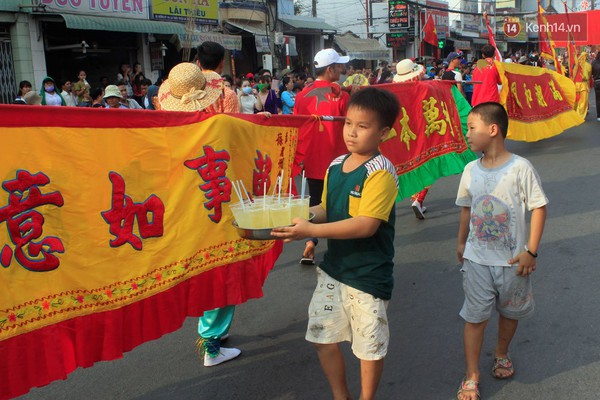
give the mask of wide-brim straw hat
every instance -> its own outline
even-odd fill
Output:
[[[212,71],[202,71],[195,63],[180,63],[174,67],[170,72],[167,80],[162,83],[159,89],[158,98],[162,110],[191,112],[203,110],[213,104],[223,93],[223,80],[220,75]]]
[[[424,67],[421,65],[414,62],[410,59],[404,59],[397,64],[396,67],[397,72],[392,81],[397,83],[401,82],[405,82],[417,79],[420,75],[424,74]]]

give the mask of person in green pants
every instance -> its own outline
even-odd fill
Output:
[[[198,333],[200,336],[197,342],[197,351],[204,356],[204,366],[209,367],[217,365],[235,358],[241,354],[240,350],[236,348],[229,348],[221,347],[221,342],[227,339],[229,335],[228,332],[234,316],[235,306],[228,306],[204,312],[203,316],[199,318],[198,329]]]

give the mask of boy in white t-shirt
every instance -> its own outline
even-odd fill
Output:
[[[499,327],[492,371],[493,376],[498,379],[510,378],[514,373],[514,367],[508,355],[508,347],[516,331],[519,320],[530,316],[534,310],[530,275],[536,268],[537,253],[545,222],[547,199],[542,188],[539,177],[529,161],[509,152],[504,145],[509,121],[505,110],[499,103],[487,102],[475,106],[469,114],[467,139],[472,151],[485,153],[480,159],[473,161],[466,166],[459,185],[456,203],[461,208],[457,255],[462,267],[465,300],[459,315],[466,321],[464,329],[464,347],[466,363],[466,372],[457,394],[458,400],[479,400],[479,361],[485,328],[495,305],[499,313]],[[531,211],[531,224],[528,238],[525,215],[527,210]]]

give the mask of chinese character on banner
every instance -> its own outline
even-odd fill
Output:
[[[42,235],[42,226],[44,222],[44,216],[39,212],[32,210],[33,208],[45,205],[53,205],[61,208],[64,203],[61,193],[57,191],[46,194],[42,194],[39,187],[47,185],[51,180],[46,175],[40,172],[32,175],[27,171],[19,170],[16,175],[16,179],[4,182],[2,186],[9,194],[8,205],[0,209],[0,222],[7,222],[7,229],[12,242],[15,246],[14,255],[18,263],[28,270],[40,272],[55,270],[60,264],[60,260],[53,253],[64,253],[64,247],[61,240],[55,237],[47,237],[38,242],[33,241]],[[0,254],[0,262],[4,267],[8,267],[12,260],[13,250],[6,244]]]
[[[253,170],[253,194],[257,195],[261,194],[266,195],[270,187],[271,182],[270,179],[270,173],[272,169],[272,162],[271,158],[267,154],[263,159],[262,153],[257,149],[257,158],[255,158],[255,163],[256,169]]]
[[[550,80],[549,82],[549,86],[553,96],[554,100],[563,101],[563,98],[560,92],[556,88],[554,80]]]
[[[125,195],[125,181],[120,175],[114,172],[109,172],[109,178],[113,186],[112,193],[112,206],[110,210],[101,212],[102,217],[110,226],[109,232],[116,237],[110,241],[110,247],[118,247],[128,242],[135,250],[142,250],[142,240],[133,232],[134,222],[137,217],[139,233],[142,238],[159,237],[163,235],[164,226],[163,221],[165,208],[163,202],[155,195],[151,195],[142,203],[134,203],[130,196]],[[148,217],[148,213],[152,214],[151,222]]]
[[[522,109],[523,107],[518,96],[517,85],[517,83],[513,81],[510,86],[510,90],[515,102],[516,103],[518,107]]]
[[[417,136],[411,129],[409,125],[409,116],[404,107],[402,107],[401,110],[402,116],[403,117],[399,119],[399,123],[401,127],[400,140],[406,144],[407,150],[410,150],[410,142],[416,140]]]
[[[195,159],[185,161],[184,165],[189,168],[197,171],[205,182],[205,184],[199,186],[209,201],[204,203],[205,207],[210,210],[214,210],[214,213],[209,215],[209,218],[216,223],[220,222],[222,215],[222,203],[231,201],[232,182],[226,177],[227,163],[230,159],[230,155],[226,150],[216,151],[210,146],[203,146],[204,155]]]
[[[523,83],[523,87],[527,104],[528,108],[531,108],[531,103],[533,100],[532,96],[531,91],[527,86],[526,83]]]
[[[539,106],[543,107],[547,107],[548,106],[543,96],[542,88],[540,85],[536,84],[535,84],[534,88],[535,90],[536,98],[539,105]]]
[[[447,125],[446,121],[442,119],[438,119],[440,116],[440,111],[437,107],[437,100],[430,96],[429,100],[423,100],[423,115],[425,119],[427,125],[425,131],[426,136],[429,137],[432,133],[437,132],[442,136],[446,134]]]

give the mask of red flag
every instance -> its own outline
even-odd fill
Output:
[[[502,62],[503,60],[501,55],[496,44],[494,34],[489,21],[488,17],[487,12],[484,12],[484,16],[488,32],[488,36],[489,44],[493,46],[495,49],[495,60]]]
[[[562,70],[562,66],[560,62],[557,57],[555,50],[555,45],[552,39],[551,34],[549,29],[540,29],[538,33],[539,37],[538,37],[540,48],[540,54],[542,58],[548,59],[552,59],[557,73],[564,74]],[[547,19],[545,15],[545,11],[538,0],[538,26],[542,27],[543,26],[547,27],[548,23]]]
[[[568,8],[564,0],[563,3],[567,20],[567,37],[568,55],[569,75],[571,79],[575,82],[576,77],[574,73],[575,72],[575,68],[577,64],[577,52],[575,46],[574,38],[570,30],[571,26],[569,18]]]
[[[424,41],[432,45],[437,47],[438,45],[438,40],[436,28],[431,13],[424,27],[424,36],[423,41]]]

